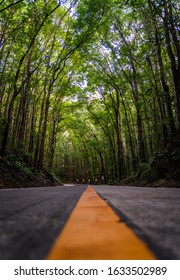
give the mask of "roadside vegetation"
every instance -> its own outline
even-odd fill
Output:
[[[134,183],[174,186],[180,186],[180,21],[180,6],[178,0],[144,0],[138,1],[94,0],[31,0],[17,1],[7,0],[0,2],[0,152],[1,169],[0,176],[2,182],[0,186],[5,187],[3,164],[11,166],[18,172],[25,174],[33,181],[33,176],[51,176],[47,184],[54,184],[54,180],[64,182],[121,184]]]

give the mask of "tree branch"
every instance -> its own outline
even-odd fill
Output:
[[[23,2],[23,0],[20,0],[14,3],[9,4],[9,5],[4,8],[0,10],[0,12],[2,12],[7,9],[21,2]],[[0,4],[1,4],[5,1],[3,0],[3,2],[2,0]]]

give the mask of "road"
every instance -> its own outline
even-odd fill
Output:
[[[131,228],[144,240],[160,259],[180,259],[180,189],[170,188],[150,188],[134,187],[98,186],[94,188],[113,208],[117,214],[124,218],[124,220],[129,226]]]
[[[86,186],[66,187],[62,186],[58,186],[54,187],[33,188],[15,189],[10,189],[0,190],[0,259],[43,259],[47,254],[55,239],[64,226],[70,214],[82,193],[86,188]]]
[[[73,186],[60,186],[43,188],[13,189],[0,190],[0,259],[44,259],[52,246],[56,238],[64,227],[69,217],[80,197],[86,189],[88,185],[77,185]],[[158,258],[163,259],[180,259],[180,189],[150,188],[135,187],[99,186],[92,186],[96,191],[128,225],[141,239],[145,241]]]

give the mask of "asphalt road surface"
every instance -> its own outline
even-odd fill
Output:
[[[80,197],[82,193],[86,188],[86,186],[57,186],[55,187],[32,188],[14,189],[10,189],[0,190],[0,259],[44,259],[49,251],[55,239],[64,226],[70,214]]]
[[[76,204],[87,185],[77,185],[75,186],[62,186],[42,188],[16,189],[12,189],[0,190],[0,259],[44,259],[48,253],[55,239],[63,228]],[[180,189],[151,188],[129,187],[103,186],[94,186],[94,188],[99,194],[129,226],[140,238],[144,240],[160,259],[180,259]]]
[[[154,188],[132,187],[104,186],[98,186],[94,188],[106,202],[108,202],[117,214],[120,215],[129,226],[140,238],[144,240],[160,259],[180,259],[180,189],[170,188]]]

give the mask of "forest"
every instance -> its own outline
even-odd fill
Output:
[[[180,179],[180,51],[180,5],[179,0],[57,0],[0,0],[0,158],[7,161],[25,172],[34,174],[46,170],[62,181],[82,183],[86,182],[115,184],[135,178],[141,180],[146,177],[149,182],[164,178],[168,180]]]

